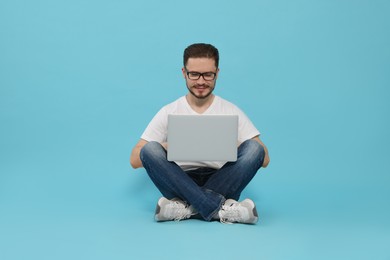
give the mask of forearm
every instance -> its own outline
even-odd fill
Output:
[[[130,156],[130,163],[131,165],[134,169],[143,167],[142,162],[140,158],[140,153],[143,146],[148,142],[142,139],[136,144],[136,145],[133,149]]]
[[[142,162],[140,158],[140,152],[141,148],[135,147],[132,151],[130,158],[130,163],[133,169],[144,167],[142,165]]]

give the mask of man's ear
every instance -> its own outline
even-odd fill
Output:
[[[186,71],[184,67],[183,66],[182,71],[183,77],[186,78]]]

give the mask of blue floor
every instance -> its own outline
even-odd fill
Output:
[[[154,208],[159,195],[143,170],[129,170],[125,156],[119,156],[103,154],[94,158],[91,150],[89,154],[66,155],[62,153],[21,158],[16,161],[3,161],[0,194],[1,213],[0,218],[0,259],[184,259],[292,259],[389,259],[390,219],[388,182],[369,187],[362,183],[353,186],[343,183],[332,185],[321,179],[321,171],[317,170],[317,177],[309,177],[304,171],[288,172],[286,168],[277,166],[278,157],[274,155],[274,166],[260,171],[242,196],[252,198],[257,204],[261,220],[255,225],[209,223],[195,219],[178,222],[155,223],[153,219]],[[297,178],[289,178],[288,174],[294,174]]]

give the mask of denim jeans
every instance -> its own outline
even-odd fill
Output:
[[[201,168],[186,172],[181,169],[175,162],[171,162],[167,160],[167,152],[160,143],[152,141],[147,143],[141,150],[140,157],[143,165],[152,181],[166,199],[179,198],[194,207],[203,219],[209,222],[219,210],[226,199],[231,199],[238,200],[242,191],[248,184],[262,165],[265,155],[264,148],[256,141],[251,139],[242,143],[238,148],[237,161],[233,162],[227,162],[221,169]]]

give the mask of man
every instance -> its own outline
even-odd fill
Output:
[[[174,102],[163,107],[155,116],[149,124],[131,153],[130,162],[133,168],[144,167],[151,179],[164,197],[160,198],[157,204],[155,215],[155,221],[183,220],[195,215],[207,221],[217,219],[225,223],[244,223],[253,224],[257,222],[258,216],[254,202],[249,199],[238,202],[241,193],[254,176],[260,167],[267,167],[270,161],[267,148],[259,138],[260,133],[242,111],[231,103],[213,94],[219,71],[219,53],[215,46],[201,43],[188,46],[184,52],[182,73],[187,85],[188,93]],[[224,163],[214,162],[176,163],[167,161],[167,122],[168,114],[204,115],[217,114],[234,114],[239,116],[238,151],[237,161]]]

